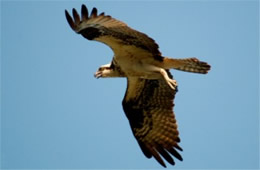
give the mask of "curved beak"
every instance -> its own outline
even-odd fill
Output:
[[[102,77],[102,72],[101,71],[97,71],[94,75],[94,77],[98,79],[98,78]]]

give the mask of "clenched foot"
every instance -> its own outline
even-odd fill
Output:
[[[176,90],[177,86],[177,81],[169,78],[169,79],[166,80],[168,85],[172,88],[170,89]]]

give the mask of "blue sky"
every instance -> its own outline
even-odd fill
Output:
[[[100,43],[87,40],[73,32],[65,19],[64,10],[75,8],[79,10],[83,2],[88,8],[97,7],[100,12],[105,12],[113,17],[126,22],[129,26],[147,34],[156,40],[163,55],[179,58],[195,57],[208,62],[213,68],[206,76],[171,70],[179,85],[179,90],[175,99],[175,110],[180,132],[183,162],[176,161],[176,167],[168,164],[168,168],[181,169],[246,169],[259,167],[259,12],[259,2],[255,0],[240,1],[100,1],[1,1],[1,167],[17,169],[25,168],[42,169],[48,168],[87,169],[99,168],[104,169],[126,168],[137,169],[158,169],[162,167],[153,159],[148,160],[143,154],[133,136],[121,105],[126,87],[126,80],[118,78],[114,79],[96,79],[92,76],[98,67],[109,62],[113,55],[112,51],[106,46]]]

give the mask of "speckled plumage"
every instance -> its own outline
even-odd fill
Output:
[[[131,28],[124,23],[102,13],[98,15],[96,7],[92,9],[90,16],[85,5],[82,5],[81,14],[81,18],[73,7],[73,19],[66,10],[65,12],[66,18],[71,28],[76,32],[89,40],[93,40],[101,42],[109,46],[114,51],[114,56],[111,63],[101,66],[95,74],[95,77],[126,77],[128,83],[126,93],[122,103],[124,111],[128,119],[134,135],[142,151],[147,158],[154,157],[162,166],[166,167],[162,157],[174,166],[175,163],[172,156],[182,161],[182,157],[177,151],[182,151],[182,149],[178,144],[180,140],[175,117],[173,110],[175,95],[177,91],[177,84],[170,73],[168,69],[175,69],[190,72],[206,74],[210,70],[210,66],[206,62],[202,62],[195,58],[177,59],[163,57],[156,42],[145,34]]]
[[[179,133],[177,129],[177,124],[173,112],[173,108],[174,104],[173,102],[175,95],[177,91],[173,91],[163,80],[150,80],[138,78],[128,78],[128,86],[123,102],[123,107],[127,117],[128,117],[133,133],[137,140],[144,154],[149,158],[152,156],[163,166],[166,166],[162,159],[161,159],[160,155],[164,157],[168,162],[174,165],[174,161],[169,154],[170,152],[174,156],[180,160],[182,160],[181,155],[175,149],[182,151],[178,144],[180,142]]]

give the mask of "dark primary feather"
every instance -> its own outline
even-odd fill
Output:
[[[87,21],[88,17],[88,10],[85,5],[82,5],[81,11],[81,15],[82,21]]]
[[[97,9],[95,8],[93,8],[90,16],[93,18],[97,17]]]
[[[74,31],[76,28],[75,24],[73,20],[67,11],[66,9],[65,11],[65,15],[68,22],[70,26]]]
[[[166,166],[161,157],[161,156],[171,164],[174,165],[175,163],[170,154],[181,161],[182,161],[182,157],[175,149],[182,151],[178,144],[180,141],[179,134],[177,129],[177,125],[173,111],[173,102],[176,92],[171,89],[165,82],[164,80],[150,80],[138,78],[128,78],[128,86],[123,102],[123,108],[128,119],[132,130],[134,135],[135,136],[142,151],[147,158],[151,158],[153,156],[162,166],[166,167]],[[169,72],[167,73],[171,76]]]
[[[80,17],[74,7],[73,10],[73,16],[75,23],[75,25],[78,25],[80,22]]]
[[[115,19],[108,15],[106,15],[102,12],[99,16],[96,8],[92,9],[90,16],[88,16],[88,11],[85,5],[82,5],[81,12],[81,19],[75,8],[72,9],[73,19],[65,9],[65,14],[68,22],[71,28],[76,32],[80,34],[86,38],[90,40],[97,38],[101,38],[103,36],[110,36],[122,41],[120,43],[127,45],[132,45],[151,53],[155,59],[162,61],[163,58],[160,53],[158,44],[151,38],[145,34],[135,30],[131,28],[124,23],[120,21]],[[111,46],[111,44],[102,41],[102,39],[97,40]],[[94,28],[96,30],[93,35],[89,30],[93,31]]]
[[[123,108],[128,119],[134,135],[142,151],[147,158],[154,157],[162,166],[166,167],[162,157],[171,164],[174,165],[175,163],[172,157],[173,156],[181,161],[183,159],[176,149],[182,151],[181,147],[178,144],[180,141],[177,125],[173,111],[173,101],[178,88],[174,91],[166,84],[165,80],[151,80],[138,78],[128,77],[128,87],[123,102]],[[111,46],[116,43],[121,43],[117,46],[124,48],[129,45],[135,51],[145,50],[149,56],[151,56],[158,60],[162,60],[163,58],[155,41],[146,35],[129,27],[124,23],[102,13],[98,15],[98,12],[96,8],[92,9],[90,16],[88,10],[85,5],[82,5],[81,12],[81,18],[75,9],[72,10],[73,19],[65,9],[66,18],[71,28],[78,33],[90,40],[96,40],[104,43],[110,46],[114,50]],[[171,73],[167,70],[169,77],[172,78]],[[131,55],[136,55],[135,58],[139,55],[134,53]],[[115,66],[114,63],[111,64]]]

